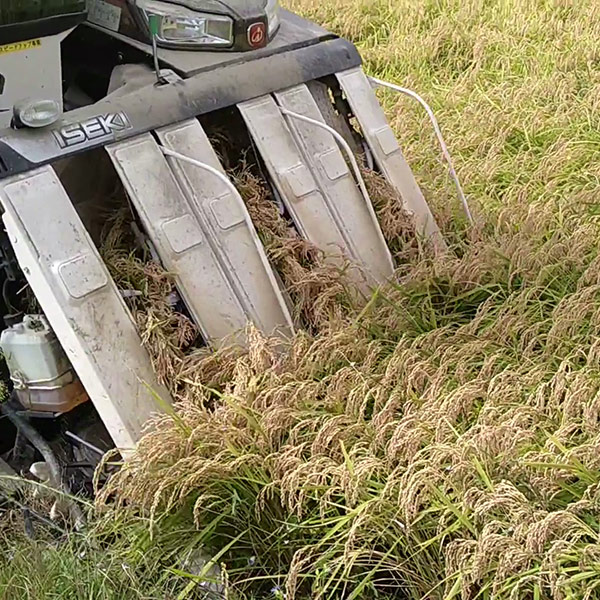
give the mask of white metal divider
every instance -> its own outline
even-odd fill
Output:
[[[133,450],[149,417],[171,402],[169,394],[156,380],[148,354],[143,347],[134,322],[117,288],[54,170],[50,167],[44,167],[27,174],[3,180],[0,184],[0,200],[5,210],[2,218],[19,264],[40,305],[118,449],[125,455]],[[161,397],[161,404],[156,402],[156,396]]]

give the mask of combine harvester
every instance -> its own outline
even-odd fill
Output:
[[[135,215],[136,230],[167,271],[174,273],[180,299],[208,345],[236,337],[243,344],[243,329],[249,321],[267,334],[289,334],[294,328],[287,300],[238,191],[228,177],[220,159],[236,159],[250,148],[281,210],[300,233],[336,261],[349,260],[355,266],[348,275],[363,293],[387,280],[395,269],[359,170],[357,152],[386,177],[414,217],[419,233],[443,251],[445,242],[391,130],[354,45],[279,7],[278,0],[89,0],[2,0],[0,11],[0,199],[3,227],[0,237],[3,330],[0,343],[9,369],[3,374],[11,399],[2,406],[0,455],[10,450],[14,468],[23,472],[41,455],[56,479],[64,478],[65,463],[93,466],[112,444],[125,454],[133,449],[149,416],[158,409],[154,393],[169,403],[168,393],[158,384],[128,307],[97,250],[107,199],[119,178]],[[235,142],[231,157],[218,157],[208,135],[220,128]],[[29,294],[40,307],[32,315],[24,298]]]

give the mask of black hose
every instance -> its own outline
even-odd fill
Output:
[[[25,436],[34,447],[42,456],[50,470],[54,480],[59,486],[61,491],[68,496],[72,496],[72,493],[67,483],[65,482],[60,464],[54,452],[48,443],[27,420],[23,418],[7,403],[0,403],[0,412],[4,414],[13,424],[21,434]],[[85,518],[82,511],[76,502],[71,502],[71,506],[75,520],[80,523],[85,523]]]
[[[18,508],[22,511],[28,511],[31,516],[38,520],[46,526],[53,529],[59,533],[63,534],[67,533],[64,529],[52,521],[41,515],[28,506],[19,501],[17,498],[11,495],[6,495],[0,491],[0,498],[8,503],[13,505]]]
[[[59,461],[48,443],[27,420],[23,418],[7,403],[0,404],[0,410],[13,424],[30,442],[42,456],[50,469],[53,477],[56,482],[62,482],[62,472]]]
[[[15,312],[14,308],[11,303],[10,298],[8,294],[8,288],[9,280],[8,278],[4,280],[2,287],[2,297],[7,309],[9,312],[13,313]]]

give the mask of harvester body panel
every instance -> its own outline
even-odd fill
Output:
[[[182,307],[210,348],[231,342],[245,346],[248,322],[267,335],[289,336],[299,324],[292,321],[288,294],[260,239],[232,175],[240,164],[230,164],[208,129],[213,118],[229,129],[229,141],[238,144],[233,161],[249,161],[278,208],[291,229],[314,245],[330,263],[347,272],[348,284],[364,298],[393,275],[394,266],[355,158],[347,154],[348,148],[361,148],[398,191],[407,210],[414,215],[418,233],[442,249],[446,245],[372,89],[354,45],[289,12],[283,11],[278,33],[266,47],[246,52],[202,52],[159,48],[96,25],[81,26],[62,43],[92,48],[89,54],[69,65],[68,74],[84,68],[87,60],[106,53],[116,59],[107,77],[102,64],[96,65],[105,78],[103,95],[68,110],[53,124],[37,128],[21,126],[16,112],[13,127],[0,130],[0,202],[4,210],[3,220],[19,266],[118,449],[126,453],[134,447],[150,414],[171,404],[169,394],[158,381],[127,304],[101,258],[78,198],[69,198],[61,166],[84,156],[98,157],[96,169],[79,173],[79,188],[91,192],[101,188],[106,167],[124,191],[131,210],[132,227],[142,228],[143,245],[173,278]],[[69,103],[98,91],[93,84],[69,96]],[[331,130],[342,121],[347,145]],[[328,90],[317,98],[313,82]],[[160,68],[154,72],[153,57]]]

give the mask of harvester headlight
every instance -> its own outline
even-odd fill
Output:
[[[268,29],[269,39],[279,27],[280,23],[280,5],[279,0],[268,0],[266,7],[266,13],[268,21],[269,31]]]
[[[234,41],[233,28],[233,20],[226,16],[197,12],[178,5],[157,0],[138,0],[137,4],[148,19],[152,15],[156,17],[158,23],[157,40],[161,44],[176,46],[184,46],[228,47],[232,46]]]
[[[44,100],[25,100],[15,105],[13,110],[15,123],[17,127],[21,127],[40,128],[48,126],[56,122],[59,118],[61,114],[61,108],[58,102],[50,99]]]

